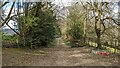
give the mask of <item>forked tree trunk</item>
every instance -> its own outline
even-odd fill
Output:
[[[95,30],[97,37],[97,47],[95,48],[101,49],[101,39],[100,41],[101,35],[101,30],[97,27],[98,21],[98,17],[95,17]]]

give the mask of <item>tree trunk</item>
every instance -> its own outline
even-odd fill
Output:
[[[99,35],[97,35],[97,48],[100,49],[101,49],[101,39],[100,41],[101,36]]]
[[[99,21],[97,16],[96,18],[95,16],[95,30],[97,37],[97,47],[95,48],[101,49],[101,39],[100,41],[101,36],[101,32],[100,27],[99,29],[97,25]]]
[[[26,29],[27,31],[25,23],[26,24],[27,23],[26,19],[23,24],[22,23],[23,27],[23,32],[22,30],[23,37],[22,38],[23,42],[22,40],[23,46],[25,46],[27,41],[26,40]],[[24,9],[25,13],[25,17],[29,16],[28,15],[28,4],[29,3],[25,2],[25,11]]]

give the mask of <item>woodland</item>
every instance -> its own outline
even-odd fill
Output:
[[[98,0],[82,1],[76,2],[72,1],[69,6],[65,6],[63,2],[59,0],[59,4],[57,4],[51,1],[51,2],[46,1],[38,2],[26,2],[14,0],[14,2],[0,2],[2,3],[0,7],[3,10],[0,10],[1,12],[1,19],[0,28],[2,29],[4,25],[6,25],[16,34],[12,35],[7,35],[3,32],[1,32],[2,46],[2,58],[3,66],[88,66],[114,66],[119,65],[120,55],[120,6],[120,2],[99,2]],[[10,20],[17,22],[18,30],[15,29],[8,24]],[[10,7],[10,10],[7,15],[6,15],[5,11],[8,6]],[[11,6],[7,5],[10,4]]]

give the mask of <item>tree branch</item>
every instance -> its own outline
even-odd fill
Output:
[[[82,5],[85,9],[87,9],[83,3],[84,2],[80,1]]]
[[[12,6],[8,15],[4,22],[0,25],[0,28],[5,24],[10,17],[11,14],[14,6],[15,2],[13,2]],[[17,0],[15,0],[15,1],[16,1]]]
[[[120,26],[120,22],[118,21],[117,21],[111,17],[107,17],[103,19],[103,21],[109,19],[110,19],[116,24],[119,26]]]
[[[4,21],[5,21],[2,16],[0,16],[3,22]]]
[[[0,8],[1,8],[7,4],[8,3],[10,2],[6,2],[3,4],[2,5]]]
[[[5,24],[17,34],[22,37],[23,36],[11,27],[8,25],[8,23]]]
[[[100,33],[103,34],[105,32],[106,28],[104,22],[103,24],[103,20],[101,20],[101,24],[103,25],[103,31]]]

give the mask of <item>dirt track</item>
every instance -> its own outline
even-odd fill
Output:
[[[118,62],[118,58],[114,56],[102,56],[91,53],[91,48],[87,48],[83,47],[79,48],[71,48],[65,45],[64,43],[60,42],[58,42],[62,44],[55,46],[57,47],[51,48],[46,48],[33,50],[19,49],[11,48],[7,48],[3,49],[3,66],[114,66],[119,65]]]
[[[118,59],[114,57],[108,57],[110,56],[105,57],[97,55],[95,55],[91,53],[90,54],[90,50],[85,48],[71,48],[73,49],[69,48],[47,48],[40,50],[35,50],[30,52],[22,50],[12,49],[8,48],[10,49],[4,49],[3,52],[3,66],[109,66],[118,65]]]

